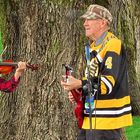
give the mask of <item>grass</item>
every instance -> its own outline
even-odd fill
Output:
[[[133,117],[133,125],[129,127],[126,128],[126,135],[128,140],[140,140],[140,117]]]

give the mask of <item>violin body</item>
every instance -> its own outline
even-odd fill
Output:
[[[13,62],[11,61],[13,60],[7,60],[3,62],[0,62],[0,74],[8,74],[13,71],[13,70],[15,66],[10,64]]]
[[[76,102],[76,105],[74,109],[74,112],[77,120],[78,126],[80,129],[82,127],[84,116],[83,115],[84,103],[82,97],[82,89],[74,90],[76,89],[72,90],[71,91],[71,92]]]

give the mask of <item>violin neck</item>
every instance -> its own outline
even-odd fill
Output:
[[[16,62],[0,62],[0,66],[8,66],[6,67],[10,66],[13,67],[11,66],[15,67],[18,66],[18,63]],[[38,65],[36,65],[26,64],[26,67],[31,69],[33,72],[33,70],[37,70],[38,69]]]
[[[0,62],[0,66],[17,66],[18,64],[19,63],[13,62]]]

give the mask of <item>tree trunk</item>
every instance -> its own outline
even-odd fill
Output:
[[[93,0],[75,0],[64,1],[62,0],[53,0],[49,1],[41,0],[22,0],[18,1],[14,0],[1,0],[1,1],[6,12],[7,30],[7,34],[4,35],[4,46],[7,46],[7,50],[3,57],[3,58],[12,59],[15,61],[26,61],[32,64],[38,64],[40,68],[36,71],[27,70],[25,74],[21,79],[18,89],[12,94],[3,94],[0,98],[0,109],[1,113],[0,118],[0,140],[76,140],[77,124],[73,112],[73,106],[68,100],[67,94],[62,89],[60,85],[61,75],[65,73],[61,65],[64,63],[70,64],[74,67],[76,76],[79,77],[83,74],[78,72],[81,70],[78,64],[82,65],[83,63],[84,47],[83,42],[85,39],[81,21],[78,19],[80,15],[87,6],[93,2]],[[139,49],[139,22],[138,17],[139,13],[138,8],[139,2],[133,1],[132,6],[129,0],[125,1],[111,0],[99,0],[95,2],[109,7],[113,13],[114,19],[112,28],[116,34],[123,38],[125,46],[127,49],[129,60],[129,71],[130,91],[132,98],[133,112],[139,114],[139,99],[138,83],[137,76],[140,80],[139,62],[138,60],[139,56],[135,49]],[[122,131],[122,140],[125,140],[124,134]],[[138,22],[128,19],[133,17]],[[136,6],[137,10],[132,9]],[[127,34],[130,29],[131,33]]]

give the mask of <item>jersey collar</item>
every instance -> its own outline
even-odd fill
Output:
[[[108,32],[109,31],[105,31],[95,42],[95,46],[97,46],[101,44],[106,36]]]

